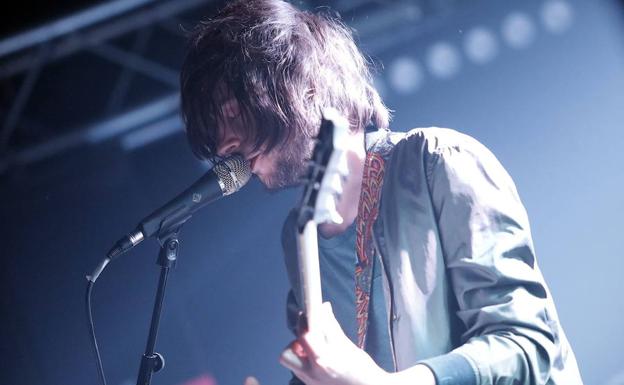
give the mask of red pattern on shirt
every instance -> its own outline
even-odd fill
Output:
[[[382,156],[371,151],[366,157],[363,176],[362,187],[358,208],[358,213],[356,227],[356,249],[358,260],[355,271],[355,285],[358,346],[364,348],[366,340],[372,273],[373,259],[375,255],[375,247],[373,239],[373,225],[378,215],[379,209],[379,202],[383,183],[384,169],[384,160]]]

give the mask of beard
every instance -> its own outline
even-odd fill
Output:
[[[267,189],[272,192],[291,187],[296,187],[302,184],[302,178],[308,168],[308,162],[312,154],[314,141],[303,135],[295,135],[292,139],[277,149],[277,156],[275,162],[276,166],[274,172],[265,179],[264,184]]]

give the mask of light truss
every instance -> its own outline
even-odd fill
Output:
[[[85,144],[112,138],[140,127],[155,127],[164,132],[157,122],[161,119],[177,129],[183,125],[174,116],[178,109],[178,69],[145,55],[145,50],[155,28],[166,31],[183,43],[180,17],[203,6],[214,6],[215,0],[115,0],[0,41],[0,82],[19,79],[19,88],[8,107],[0,105],[0,110],[3,114],[0,135],[0,174],[14,165],[33,163]],[[27,146],[11,147],[11,139],[22,122],[31,121],[30,126],[46,126],[40,122],[32,122],[32,117],[23,117],[24,109],[43,69],[61,60],[79,53],[90,53],[121,69],[117,81],[110,84],[110,95],[105,107],[108,117],[99,122],[76,128],[66,133],[43,134],[44,140]],[[400,0],[396,1],[352,0],[339,0],[332,3],[333,7],[351,27],[357,30],[357,35],[369,55],[377,55],[419,32],[433,28],[456,7],[460,0]],[[169,94],[154,95],[153,99],[131,110],[124,110],[124,98],[129,91],[132,79],[140,74],[169,89]],[[134,41],[130,47],[120,47],[114,40],[134,33]],[[319,0],[297,5],[310,9],[323,5]]]
[[[89,52],[102,58],[124,70],[112,89],[108,110],[120,110],[120,102],[127,91],[129,81],[136,72],[167,85],[172,89],[172,95],[177,95],[178,70],[142,56],[142,48],[150,37],[149,32],[155,24],[163,24],[171,34],[181,34],[180,29],[171,27],[179,14],[208,4],[211,0],[117,0],[96,6],[19,34],[0,40],[0,82],[21,77],[19,87],[9,106],[4,108],[1,125],[0,138],[0,173],[13,163],[27,163],[41,159],[74,146],[78,146],[86,140],[94,127],[112,127],[105,123],[96,123],[72,133],[51,138],[44,143],[12,151],[10,141],[21,120],[23,112],[41,72],[45,67],[76,53]],[[118,37],[139,30],[136,42],[131,51],[123,49],[109,42]],[[148,109],[151,102],[109,120],[129,122],[123,117]],[[124,130],[134,128],[125,123]],[[143,123],[139,118],[134,124]]]

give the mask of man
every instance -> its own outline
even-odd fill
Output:
[[[294,373],[293,383],[344,385],[385,384],[582,384],[575,359],[558,321],[554,305],[535,260],[526,213],[512,181],[495,157],[476,140],[452,130],[434,128],[413,130],[406,134],[388,132],[389,114],[371,83],[368,64],[356,47],[349,30],[334,18],[301,11],[280,0],[254,0],[229,2],[216,16],[201,23],[193,32],[181,73],[182,107],[190,143],[197,156],[213,160],[237,153],[249,160],[254,174],[271,190],[296,185],[304,173],[324,107],[334,107],[349,119],[351,133],[349,156],[350,175],[337,209],[345,221],[340,225],[320,225],[319,244],[324,296],[334,307],[327,306],[322,325],[315,325],[313,333],[304,333],[281,355],[281,362]],[[286,222],[283,235],[286,263],[292,287],[288,302],[289,324],[294,330],[300,299],[291,215]]]

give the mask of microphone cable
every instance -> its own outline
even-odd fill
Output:
[[[107,385],[101,358],[100,354],[95,333],[93,318],[92,313],[91,300],[92,290],[94,285],[94,281],[90,280],[87,276],[88,282],[86,292],[86,308],[88,324],[92,345],[94,352],[95,352],[98,371],[101,381],[103,385]]]

